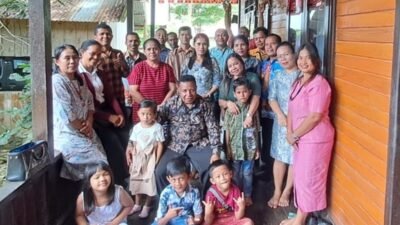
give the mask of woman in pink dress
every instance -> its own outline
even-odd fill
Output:
[[[326,187],[327,177],[334,137],[334,129],[330,121],[329,114],[329,109],[331,98],[331,89],[328,82],[319,72],[320,65],[320,60],[317,49],[314,45],[306,43],[300,47],[298,55],[297,63],[301,73],[299,77],[294,83],[290,93],[288,117],[288,129],[287,138],[288,142],[294,146],[294,160],[293,169],[294,181],[295,203],[298,209],[296,216],[292,219],[282,221],[280,225],[305,225],[308,214],[326,208]]]

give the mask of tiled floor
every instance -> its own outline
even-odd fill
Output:
[[[252,219],[255,223],[255,225],[278,225],[283,219],[287,218],[289,211],[295,212],[295,208],[292,206],[284,208],[272,209],[267,206],[268,199],[272,196],[273,190],[273,183],[270,181],[265,181],[260,179],[256,179],[254,186],[255,186],[253,198],[254,204],[247,209],[246,215]],[[148,219],[142,219],[138,218],[137,214],[129,217],[129,225],[148,225],[152,223],[154,219],[155,213],[154,209]]]

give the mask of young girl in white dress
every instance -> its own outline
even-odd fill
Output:
[[[119,185],[115,185],[111,169],[105,161],[99,161],[96,165],[90,166],[86,171],[86,178],[82,193],[78,196],[76,204],[76,213],[75,217],[77,225],[108,225],[112,224],[117,225],[127,225],[127,217],[133,206],[133,202],[129,194]]]
[[[141,211],[139,215],[140,218],[146,218],[149,214],[152,197],[157,195],[155,176],[154,175],[155,167],[159,160],[163,150],[164,135],[162,126],[156,122],[156,118],[157,106],[155,102],[148,100],[143,100],[140,104],[138,115],[140,122],[134,126],[130,139],[126,153],[127,162],[129,166],[130,174],[130,183],[129,188],[132,195],[135,195],[135,204],[131,212],[131,214]],[[141,206],[141,195],[145,195],[144,207]]]

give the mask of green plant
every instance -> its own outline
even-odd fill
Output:
[[[24,88],[19,96],[20,107],[15,107],[10,109],[6,109],[0,112],[0,114],[12,119],[12,126],[0,125],[0,187],[6,174],[6,170],[7,154],[9,150],[17,146],[24,144],[32,139],[32,118],[31,89],[31,85],[30,64],[22,64],[17,67],[22,69],[22,73],[28,75],[23,75],[16,73],[10,74],[10,79],[18,81],[24,81],[25,83]]]
[[[202,26],[205,25],[215,24],[224,17],[224,11],[222,5],[206,4],[194,4],[190,5],[186,4],[176,4],[176,6],[171,8],[171,13],[175,14],[175,17],[180,20],[185,20],[188,16],[194,27],[195,27],[200,31]]]

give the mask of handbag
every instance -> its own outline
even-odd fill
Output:
[[[8,154],[7,163],[7,172],[6,179],[9,181],[22,181],[28,178],[45,167],[49,164],[50,160],[48,152],[48,145],[46,141],[42,140],[33,143],[33,141],[23,145],[11,150]]]

